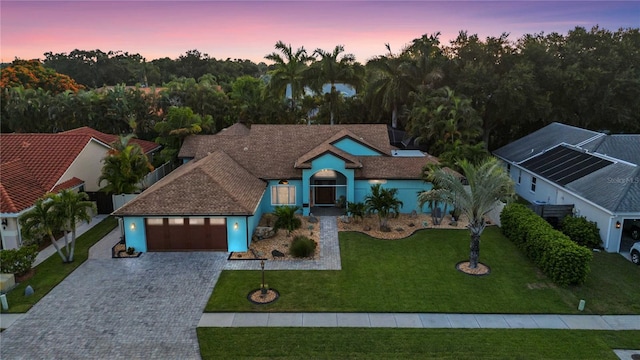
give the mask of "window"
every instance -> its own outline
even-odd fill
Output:
[[[225,219],[223,218],[209,218],[209,224],[212,225],[224,225],[225,223]]]
[[[169,225],[184,225],[184,219],[182,218],[169,218],[168,221]]]
[[[292,185],[276,185],[271,187],[271,205],[296,205],[296,187]]]
[[[163,219],[161,218],[148,218],[147,220],[146,218],[147,225],[163,225]]]
[[[522,171],[520,170],[519,170],[517,182],[517,184],[520,184],[521,182]]]
[[[536,191],[536,184],[537,180],[536,177],[532,177],[531,184],[531,191],[534,192]]]
[[[511,169],[511,164],[507,164],[507,169],[506,167],[507,173],[508,174],[510,175]]]
[[[204,225],[205,223],[205,219],[203,218],[189,218],[189,225]]]

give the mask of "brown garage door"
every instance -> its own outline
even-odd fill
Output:
[[[225,219],[193,218],[166,218],[162,219],[156,218],[154,219],[146,219],[145,223],[147,243],[147,251],[227,251],[227,240],[226,223]]]

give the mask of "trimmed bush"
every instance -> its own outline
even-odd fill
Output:
[[[590,221],[585,217],[576,217],[568,216],[563,219],[560,230],[573,241],[582,246],[589,248],[589,249],[600,248],[602,241],[600,237],[599,229],[596,222]]]
[[[37,249],[37,245],[31,245],[27,246],[24,246],[18,249],[0,250],[0,272],[5,273],[19,275],[17,276],[23,275],[30,270],[38,253]]]
[[[593,255],[590,250],[574,242],[566,235],[552,228],[550,224],[522,204],[513,203],[506,206],[502,212],[501,217],[502,233],[513,242],[537,265],[539,269],[555,283],[562,286],[584,283],[590,270],[589,265]]]
[[[317,244],[311,239],[305,236],[296,236],[293,240],[290,247],[290,253],[292,256],[300,258],[312,256],[315,251]]]

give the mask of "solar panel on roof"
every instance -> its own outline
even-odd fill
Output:
[[[590,154],[579,151],[563,146],[558,146],[524,162],[523,167],[543,177],[561,185],[565,185],[591,173],[613,164],[613,162]]]

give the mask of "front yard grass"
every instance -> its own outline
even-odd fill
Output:
[[[489,276],[477,277],[464,274],[455,269],[455,263],[468,259],[469,234],[467,230],[445,230],[435,229],[423,230],[404,240],[378,240],[359,233],[340,233],[342,271],[269,271],[268,261],[266,265],[266,283],[280,292],[280,299],[270,305],[252,305],[246,298],[248,292],[259,287],[261,276],[259,271],[223,271],[205,310],[209,312],[225,311],[342,312],[427,312],[472,313],[577,313],[579,299],[585,299],[587,303],[584,313],[631,314],[640,313],[640,288],[637,284],[640,269],[617,254],[596,253],[589,281],[581,287],[557,288],[495,227],[489,227],[482,235],[480,261],[490,266],[492,272]]]
[[[351,359],[355,358],[372,359],[579,359],[618,360],[612,349],[640,349],[640,331],[595,331],[573,330],[475,329],[451,329],[325,328],[197,328],[202,359],[240,358],[265,359],[269,358],[288,359]]]
[[[35,304],[39,301],[52,289],[84,262],[87,260],[89,249],[92,246],[113,230],[117,225],[117,219],[112,217],[108,217],[83,234],[77,237],[73,263],[63,263],[59,255],[55,253],[36,267],[34,276],[18,285],[7,294],[7,300],[9,305],[9,309],[2,312],[15,313],[21,313],[26,312]],[[27,285],[31,285],[34,290],[34,294],[28,297],[24,297],[24,291]]]

